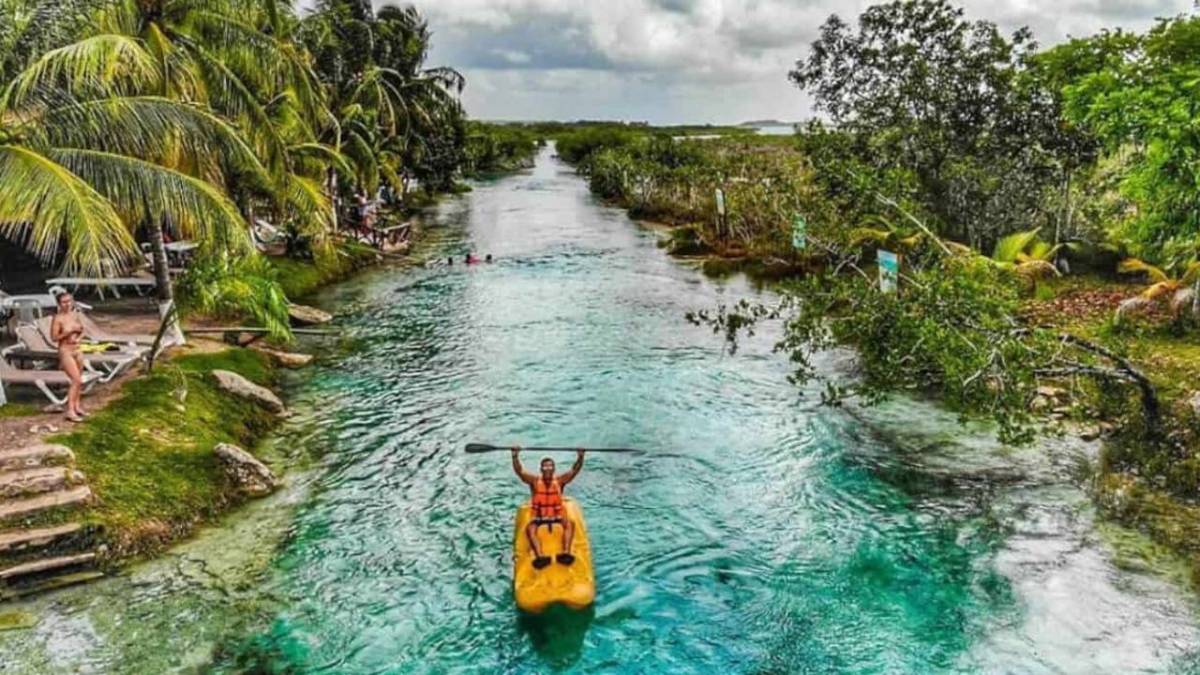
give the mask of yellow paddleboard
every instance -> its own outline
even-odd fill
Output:
[[[514,538],[514,593],[517,605],[523,612],[540,613],[553,604],[558,603],[574,609],[582,609],[591,605],[595,596],[595,584],[588,535],[581,509],[574,499],[564,497],[564,515],[576,525],[572,547],[575,560],[569,567],[555,562],[540,570],[532,566],[534,555],[524,531],[533,516],[528,502],[518,508]],[[562,529],[560,525],[538,527],[537,534],[542,551],[552,559],[562,550]]]

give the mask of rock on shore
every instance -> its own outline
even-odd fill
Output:
[[[214,453],[228,478],[245,494],[256,497],[268,494],[278,487],[279,481],[271,470],[259,460],[241,448],[230,444],[220,443],[214,447]]]
[[[226,370],[214,370],[210,372],[221,389],[241,398],[254,402],[276,414],[286,414],[286,408],[278,396],[268,389],[254,383],[237,373]]]
[[[302,325],[317,325],[329,323],[333,319],[332,315],[319,309],[305,305],[291,304],[288,308],[289,316],[295,324]]]

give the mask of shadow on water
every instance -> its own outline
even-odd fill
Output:
[[[595,616],[594,605],[584,610],[576,610],[556,605],[541,614],[518,613],[518,624],[522,631],[527,634],[535,651],[548,665],[557,669],[567,668],[580,659],[587,631]]]

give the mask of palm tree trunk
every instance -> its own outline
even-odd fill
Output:
[[[172,311],[174,301],[172,284],[169,272],[169,264],[165,248],[163,222],[157,219],[150,219],[149,231],[158,303],[159,318],[165,320]],[[173,344],[184,344],[184,337],[178,319],[178,313],[172,314],[168,337]]]
[[[331,168],[328,171],[328,185],[330,193],[331,221],[333,228],[335,232],[340,230],[340,225],[338,216],[339,206],[339,201],[337,175],[336,171]]]

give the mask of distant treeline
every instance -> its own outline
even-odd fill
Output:
[[[756,131],[752,128],[737,126],[698,124],[655,126],[645,122],[634,122],[586,120],[568,122],[558,121],[501,122],[489,123],[495,126],[522,128],[542,138],[551,138],[558,139],[566,135],[585,130],[600,130],[642,132],[679,136],[706,135],[751,134]]]

